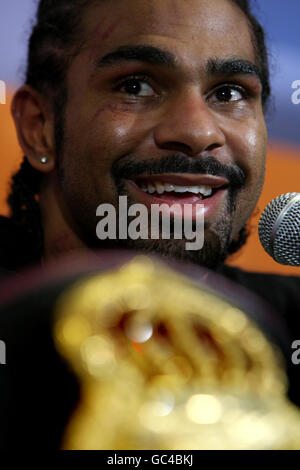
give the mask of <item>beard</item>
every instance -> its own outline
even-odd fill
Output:
[[[129,156],[116,161],[112,167],[112,175],[118,196],[127,196],[128,206],[135,204],[126,188],[125,179],[129,179],[134,176],[169,173],[207,174],[225,177],[229,180],[230,184],[226,201],[217,219],[212,223],[204,225],[204,244],[202,248],[197,250],[186,250],[186,244],[188,240],[184,237],[180,240],[174,239],[174,225],[171,220],[170,240],[162,239],[161,232],[158,240],[153,240],[149,235],[148,240],[119,240],[108,245],[112,247],[121,246],[125,248],[132,248],[151,253],[158,254],[164,257],[169,257],[184,261],[190,261],[202,266],[212,269],[216,269],[222,265],[230,253],[236,251],[233,246],[237,242],[231,243],[232,225],[232,215],[235,210],[238,193],[245,183],[245,173],[235,165],[230,167],[223,165],[212,156],[204,157],[198,160],[179,154],[175,154],[164,158],[144,161]],[[150,227],[150,219],[147,226]],[[195,226],[192,230],[195,234]],[[241,233],[245,232],[243,227]]]
[[[215,270],[219,268],[224,262],[229,254],[228,249],[230,245],[228,241],[230,234],[227,234],[227,238],[225,242],[221,242],[224,240],[224,235],[221,239],[220,234],[210,231],[205,237],[204,245],[201,249],[193,251],[186,250],[186,244],[188,241],[183,236],[182,240],[169,239],[147,240],[134,240],[126,239],[128,240],[107,241],[101,242],[101,247],[116,248],[134,249],[140,251],[151,254],[157,254],[164,258],[171,258],[183,261],[188,261],[207,268]]]
[[[214,225],[204,224],[204,246],[200,249],[187,250],[186,244],[192,242],[184,234],[185,221],[181,218],[180,223],[181,228],[180,233],[180,239],[175,238],[175,234],[178,234],[178,225],[175,227],[175,221],[172,214],[168,220],[168,230],[167,237],[163,239],[163,225],[161,216],[159,225],[156,231],[157,239],[151,238],[152,216],[150,209],[148,212],[148,220],[143,219],[144,225],[140,224],[140,233],[144,231],[144,238],[139,238],[134,240],[129,237],[122,239],[119,235],[117,226],[116,235],[116,240],[101,240],[101,247],[133,249],[147,253],[157,254],[163,257],[192,262],[211,269],[217,269],[225,260],[228,254],[228,249],[230,245],[230,238],[232,230],[231,217],[228,212],[229,202],[229,197],[225,208],[223,208],[222,215]],[[123,219],[123,226],[129,227],[135,218],[129,216],[124,218],[123,210],[120,215],[118,197],[112,204],[116,210],[116,221]],[[125,184],[119,184],[117,191],[118,196],[126,196],[127,200],[127,206],[130,207],[137,203],[126,189]],[[197,223],[193,221],[191,228],[196,238]],[[95,248],[99,247],[99,240],[93,242],[90,239],[89,244]]]

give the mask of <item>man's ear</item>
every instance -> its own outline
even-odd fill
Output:
[[[18,89],[14,96],[11,107],[11,111],[16,127],[19,143],[23,151],[30,163],[35,169],[44,173],[49,173],[55,168],[54,135],[54,117],[46,100],[38,91],[29,86],[25,85]],[[45,164],[45,156],[47,158]]]

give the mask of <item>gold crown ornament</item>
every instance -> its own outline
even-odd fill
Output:
[[[194,283],[187,277],[148,256],[137,256],[121,266],[81,280],[62,296],[57,305],[54,333],[57,349],[75,373],[80,383],[81,399],[71,418],[65,433],[63,449],[133,450],[148,449],[300,449],[300,415],[298,410],[287,398],[287,381],[280,352],[246,314],[225,298],[200,283]]]

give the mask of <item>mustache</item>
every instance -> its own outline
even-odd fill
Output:
[[[237,164],[229,165],[224,165],[215,158],[211,156],[203,157],[197,159],[176,154],[159,159],[157,158],[145,161],[131,158],[124,158],[115,162],[112,167],[112,175],[116,183],[122,179],[128,179],[139,176],[171,173],[174,174],[178,173],[197,174],[208,174],[213,176],[224,177],[228,180],[232,189],[240,189],[245,185],[246,179],[246,174]]]

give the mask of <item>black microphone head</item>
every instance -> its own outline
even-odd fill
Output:
[[[284,265],[296,266],[300,266],[300,193],[283,194],[272,200],[264,210],[259,221],[259,237],[262,245],[267,253],[277,262]]]

